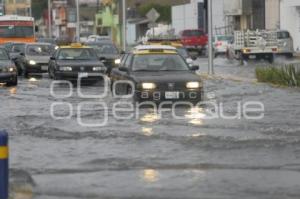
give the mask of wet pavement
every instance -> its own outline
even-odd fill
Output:
[[[160,118],[151,108],[143,108],[132,118],[124,118],[129,114],[122,113],[123,119],[113,118],[113,105],[120,101],[109,96],[103,99],[80,98],[75,90],[71,97],[60,99],[54,98],[50,93],[51,80],[45,76],[41,78],[21,79],[18,87],[0,87],[1,112],[0,119],[0,127],[8,130],[10,134],[10,168],[24,170],[35,182],[33,191],[35,199],[120,198],[184,198],[235,199],[270,198],[274,199],[291,198],[300,198],[300,89],[278,88],[265,84],[252,82],[256,65],[250,64],[242,66],[219,58],[216,60],[216,72],[224,76],[239,78],[239,81],[223,78],[210,78],[205,81],[205,91],[208,95],[207,99],[221,106],[225,115],[235,115],[240,112],[237,103],[245,104],[250,101],[262,102],[264,106],[264,118],[257,120],[246,119],[243,115],[236,119],[209,118],[210,107],[192,108],[177,107],[176,113],[181,119],[174,119],[167,107]],[[86,127],[78,125],[79,105],[81,105],[81,121],[88,124],[103,122],[104,115],[108,115],[107,125],[100,127]],[[81,87],[84,94],[100,94],[103,90],[102,83]],[[50,112],[51,104],[64,101],[55,108],[56,116],[66,117],[70,114],[69,107],[73,108],[70,119],[52,119]],[[55,85],[55,93],[67,96],[69,90],[66,85]],[[207,59],[199,59],[201,67],[201,73],[205,73]],[[106,102],[107,112],[96,102]],[[124,98],[122,102],[130,102]]]

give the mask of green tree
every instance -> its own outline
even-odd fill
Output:
[[[148,4],[141,5],[138,9],[139,14],[142,16],[146,16],[147,12],[149,12],[152,8],[156,9],[160,16],[158,20],[158,22],[169,23],[167,24],[171,23],[171,6],[165,5],[161,5],[152,3],[148,3]]]

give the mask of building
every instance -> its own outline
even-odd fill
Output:
[[[207,31],[207,14],[205,9],[204,8],[204,1],[202,0],[191,0],[190,3],[182,5],[173,6],[172,9],[172,26],[175,30],[176,35],[177,34],[181,31],[185,29],[203,29],[206,33]],[[225,32],[225,18],[223,10],[223,0],[214,0],[213,2],[212,0],[213,12],[213,23],[214,33],[219,32]]]
[[[31,0],[4,0],[5,2],[5,14],[8,15],[14,15],[27,16],[31,16]]]
[[[281,0],[280,3],[280,29],[286,30],[290,32],[290,33],[293,38],[294,44],[294,48],[296,51],[300,51],[300,1],[298,0]]]
[[[280,0],[265,0],[265,21],[266,29],[279,29],[280,27]]]

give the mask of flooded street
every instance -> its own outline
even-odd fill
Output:
[[[1,109],[0,126],[10,133],[10,167],[29,173],[35,183],[33,193],[35,199],[116,198],[176,198],[180,199],[207,198],[237,199],[268,198],[273,199],[300,198],[300,89],[278,88],[265,84],[255,83],[254,66],[250,64],[241,66],[236,63],[224,62],[221,57],[216,60],[216,73],[228,78],[209,78],[204,80],[207,99],[220,105],[225,115],[236,115],[239,111],[238,102],[241,106],[250,101],[261,102],[264,106],[263,119],[246,119],[243,114],[239,119],[209,118],[209,107],[193,108],[177,107],[176,114],[181,118],[175,119],[170,110],[165,108],[161,117],[150,108],[143,108],[131,118],[125,118],[129,113],[121,113],[124,118],[118,119],[113,116],[113,106],[119,101],[110,95],[103,99],[81,98],[74,87],[71,97],[59,99],[52,96],[50,92],[51,81],[46,75],[42,78],[20,79],[18,87],[0,87]],[[99,95],[104,90],[101,84],[82,86],[82,92],[91,95]],[[70,89],[65,85],[55,85],[55,92],[61,95],[67,95]],[[107,125],[95,127],[80,126],[78,122],[79,115],[84,124],[100,123],[107,119]],[[51,118],[51,106],[58,102],[64,102],[55,106],[55,115],[65,119]],[[205,59],[200,59],[201,73],[206,71]],[[99,106],[99,102],[105,102],[107,109]]]

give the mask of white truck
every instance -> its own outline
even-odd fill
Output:
[[[279,43],[277,37],[277,32],[275,31],[258,30],[254,31],[249,30],[245,31],[234,31],[234,38],[230,45],[229,45],[227,54],[229,58],[234,58],[242,61],[240,62],[246,61],[250,59],[266,59],[272,64],[274,60],[274,54],[277,54],[278,52]]]

